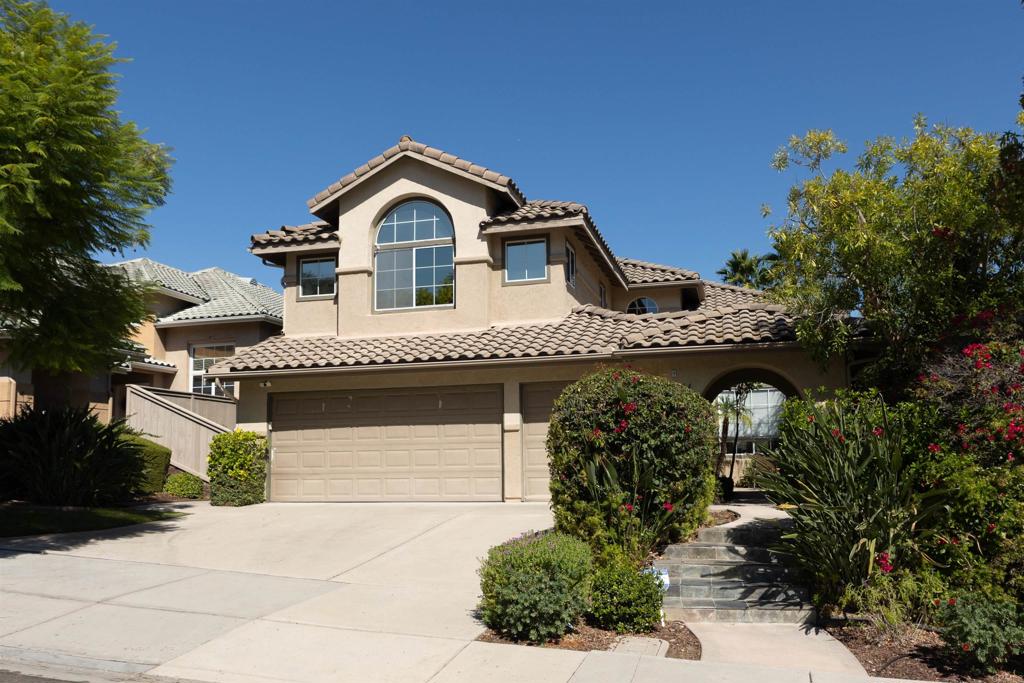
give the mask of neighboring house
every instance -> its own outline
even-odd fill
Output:
[[[284,270],[284,331],[213,366],[208,374],[239,387],[238,424],[270,433],[270,499],[282,501],[463,500],[545,500],[548,496],[548,468],[544,445],[551,403],[564,386],[601,363],[624,363],[683,382],[710,398],[739,381],[762,381],[790,394],[807,387],[846,385],[846,369],[840,362],[823,370],[796,344],[792,319],[782,308],[765,302],[759,292],[704,281],[693,271],[615,256],[585,206],[574,202],[529,201],[508,177],[406,138],[319,193],[307,203],[316,221],[251,236],[251,253]]]
[[[155,320],[141,322],[125,354],[125,360],[113,368],[109,374],[73,378],[72,402],[89,404],[103,420],[125,415],[125,385],[132,384],[219,396],[235,396],[238,390],[230,380],[218,384],[204,372],[212,364],[254,345],[279,331],[282,324],[282,298],[279,293],[252,280],[214,267],[190,273],[146,258],[139,258],[111,265],[121,268],[134,280],[153,287],[147,306]],[[4,365],[4,355],[0,351],[0,415],[13,414],[19,404],[30,404],[40,388],[37,384],[46,380],[30,370],[18,371]]]

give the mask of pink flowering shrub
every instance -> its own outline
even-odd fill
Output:
[[[554,404],[547,441],[551,478],[550,486],[556,529],[590,542],[598,559],[622,552],[641,565],[654,547],[692,534],[704,520],[715,489],[711,463],[715,452],[715,420],[712,406],[694,391],[678,383],[625,366],[602,369],[568,386]]]

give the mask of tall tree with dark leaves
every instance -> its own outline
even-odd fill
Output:
[[[39,2],[0,0],[0,277],[0,327],[13,364],[54,374],[101,370],[116,359],[116,347],[131,334],[132,326],[145,317],[144,293],[116,269],[102,266],[95,256],[147,244],[149,235],[145,217],[153,207],[161,205],[170,187],[170,158],[166,147],[146,141],[136,124],[122,120],[115,108],[117,97],[114,48],[83,23],[74,22]]]

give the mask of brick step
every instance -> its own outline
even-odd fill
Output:
[[[661,569],[668,569],[670,582],[675,582],[681,579],[712,578],[760,583],[781,583],[793,573],[783,564],[728,560],[672,560],[660,559],[655,562],[655,566]]]
[[[804,602],[809,599],[808,591],[804,588],[781,583],[768,582],[764,583],[733,580],[722,580],[702,578],[672,580],[666,592],[666,597],[695,598],[722,600],[741,600],[749,602],[753,601]]]
[[[780,563],[780,555],[764,547],[720,543],[692,542],[683,544],[674,544],[666,547],[662,556],[667,560],[729,560],[739,562]]]
[[[812,605],[804,602],[752,602],[732,600],[715,600],[688,598],[675,598],[666,596],[663,603],[666,619],[689,622],[756,623],[814,623],[817,615]]]

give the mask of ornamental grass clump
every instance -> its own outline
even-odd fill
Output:
[[[618,552],[624,552],[640,567],[656,547],[691,535],[704,520],[715,489],[712,464],[716,446],[716,424],[712,405],[689,388],[664,378],[627,367],[602,369],[568,386],[553,404],[547,440],[551,479],[550,488],[556,529],[589,542],[600,564]]]
[[[590,597],[592,565],[589,546],[577,539],[560,533],[540,533],[525,535],[490,549],[480,569],[482,599],[479,606],[481,618],[486,625],[505,637],[539,643],[559,638],[575,625],[587,609]]]

